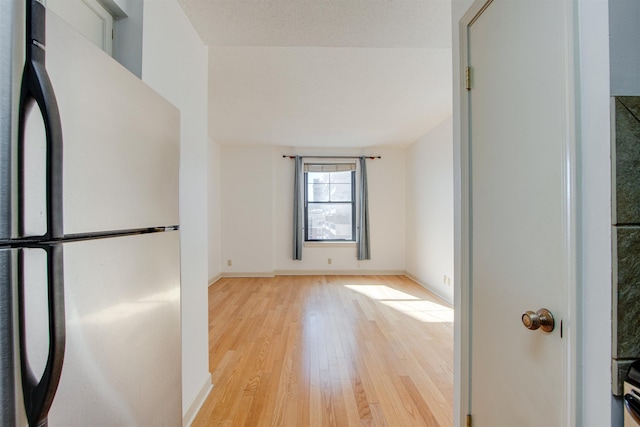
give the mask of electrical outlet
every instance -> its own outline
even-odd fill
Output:
[[[232,265],[232,260],[230,259],[228,260],[227,261],[227,266],[231,267]]]
[[[330,258],[328,258],[328,264],[331,265],[332,263],[332,259]]]

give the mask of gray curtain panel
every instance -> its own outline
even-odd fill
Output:
[[[304,239],[303,231],[304,225],[304,211],[303,207],[304,201],[303,185],[304,187],[303,176],[303,161],[301,156],[295,156],[294,188],[293,211],[293,260],[302,260],[302,251]]]
[[[360,157],[360,178],[359,182],[360,192],[360,197],[358,202],[359,210],[359,221],[357,241],[357,260],[371,260],[370,250],[369,227],[368,191],[366,164],[366,157]]]

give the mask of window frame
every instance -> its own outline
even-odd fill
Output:
[[[357,207],[356,200],[356,167],[350,171],[351,177],[351,201],[315,201],[309,202],[308,192],[309,186],[308,178],[309,176],[309,171],[303,170],[304,180],[304,242],[317,243],[334,243],[338,242],[351,243],[356,243],[356,211]],[[351,235],[352,239],[310,239],[309,232],[310,232],[309,223],[309,203],[316,204],[338,204],[351,205]],[[334,162],[330,163],[305,163],[308,164],[333,165],[339,165],[339,162]],[[325,172],[329,174],[334,172]]]

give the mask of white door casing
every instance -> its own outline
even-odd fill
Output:
[[[462,68],[470,67],[471,90],[462,90],[462,245],[462,288],[463,310],[468,310],[467,329],[462,342],[462,410],[472,415],[474,426],[573,425],[575,409],[575,326],[571,323],[575,316],[575,170],[573,59],[573,6],[569,0],[496,0],[475,3],[461,22]],[[521,324],[521,314],[528,310],[536,311],[544,306],[555,315],[556,329],[549,333],[528,330]]]
[[[80,33],[98,47],[111,56],[113,48],[113,16],[106,7],[98,0],[47,0],[46,4],[48,8],[59,16]]]

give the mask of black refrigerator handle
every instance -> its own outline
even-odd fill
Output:
[[[47,255],[47,272],[49,348],[45,368],[41,378],[37,379],[31,367],[28,356],[26,329],[24,265],[24,250],[20,251],[18,259],[18,287],[21,376],[25,409],[30,427],[41,427],[47,425],[47,416],[55,395],[59,382],[63,365],[66,338],[65,327],[65,313],[63,276],[63,245],[59,244],[44,245],[37,248],[45,250]]]
[[[27,117],[30,110],[36,107],[40,110],[44,122],[46,138],[46,200],[47,228],[45,236],[37,236],[39,241],[51,242],[64,237],[62,196],[63,186],[63,150],[62,127],[56,97],[45,67],[46,8],[37,0],[26,0],[26,59],[23,73],[19,107],[18,162],[18,192],[19,206],[18,221],[20,237],[29,240],[29,236],[24,236],[25,164],[25,130]],[[66,341],[65,322],[63,260],[63,249],[60,243],[36,244],[32,245],[45,250],[47,254],[47,282],[49,347],[46,365],[42,377],[38,380],[33,373],[28,360],[26,340],[26,326],[24,280],[24,250],[18,258],[18,280],[21,374],[25,408],[30,427],[46,426],[48,413],[58,386],[62,369]]]
[[[46,10],[44,6],[36,0],[27,0],[27,35],[26,60],[22,80],[19,113],[19,133],[18,154],[19,170],[18,195],[20,212],[18,216],[20,237],[24,237],[24,224],[25,176],[25,132],[27,115],[31,109],[37,106],[42,114],[46,136],[46,181],[47,230],[45,236],[37,236],[39,240],[55,240],[63,237],[63,208],[62,204],[63,188],[63,146],[62,127],[57,102],[53,88],[45,67],[45,26]]]

